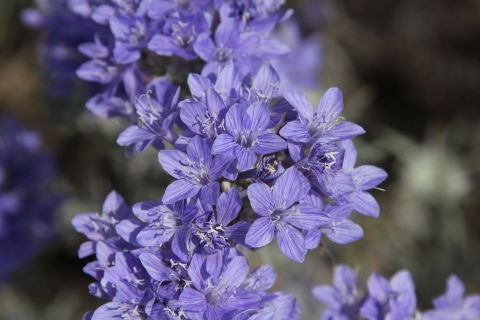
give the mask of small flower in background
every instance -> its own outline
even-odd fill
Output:
[[[421,320],[432,320],[437,319],[441,320],[446,319],[454,319],[471,320],[480,318],[480,294],[465,295],[465,287],[462,281],[455,275],[451,275],[447,280],[447,288],[445,294],[433,299],[433,303],[435,307],[435,310],[431,310],[424,313]]]
[[[7,117],[0,120],[0,271],[0,278],[4,278],[11,272],[21,267],[44,246],[54,239],[57,235],[54,223],[55,214],[64,197],[54,191],[52,185],[52,179],[55,167],[52,155],[43,151],[40,136],[35,132],[22,129],[14,118]]]

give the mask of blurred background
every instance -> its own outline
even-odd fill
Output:
[[[317,46],[320,61],[318,74],[320,82],[318,88],[306,92],[315,103],[327,88],[334,86],[343,89],[345,102],[344,117],[364,127],[368,133],[354,140],[359,152],[358,165],[368,163],[384,168],[390,176],[381,186],[386,192],[372,190],[381,207],[380,217],[376,219],[353,214],[351,218],[364,228],[365,237],[349,245],[335,245],[327,239],[319,249],[309,252],[305,263],[301,265],[284,257],[275,245],[248,254],[252,267],[265,263],[273,264],[279,275],[275,289],[295,293],[302,307],[302,319],[318,319],[323,307],[310,296],[311,285],[331,282],[332,265],[345,262],[358,270],[362,288],[372,270],[389,277],[397,270],[405,268],[411,271],[417,286],[418,307],[423,311],[431,306],[431,298],[443,293],[447,276],[455,272],[466,283],[467,293],[480,292],[480,0],[365,0],[361,1],[293,0],[286,2],[294,9],[303,37]],[[86,83],[60,77],[55,80],[73,87],[73,91],[66,95],[51,88],[52,76],[37,57],[42,37],[42,31],[27,28],[20,22],[19,15],[22,10],[35,4],[31,0],[2,1],[0,5],[0,115],[15,115],[24,127],[40,131],[46,149],[56,154],[57,174],[53,187],[69,196],[57,213],[58,238],[0,285],[0,319],[80,319],[87,310],[93,310],[104,302],[89,295],[87,285],[94,280],[81,271],[89,259],[77,259],[78,246],[86,239],[71,227],[70,220],[76,213],[100,211],[105,197],[113,188],[122,194],[128,204],[159,198],[170,181],[163,172],[152,149],[126,159],[123,148],[114,142],[126,124],[118,120],[101,120],[83,107],[91,89]]]

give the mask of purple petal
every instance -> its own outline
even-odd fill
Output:
[[[160,246],[164,243],[168,242],[174,234],[173,230],[169,229],[160,228],[156,226],[152,225],[144,228],[139,232],[136,238],[136,242],[142,246]]]
[[[357,151],[354,145],[352,140],[344,140],[340,142],[340,146],[344,148],[345,150],[344,158],[343,163],[343,168],[346,172],[350,172],[353,171],[356,162],[357,156]]]
[[[237,132],[243,132],[252,128],[251,120],[244,106],[240,104],[234,104],[229,110],[226,115],[225,122],[226,128],[231,135],[233,135]]]
[[[229,239],[233,240],[240,244],[244,246],[249,247],[245,242],[246,236],[252,224],[248,222],[242,221],[240,221],[230,226],[224,227],[224,236]]]
[[[158,159],[164,170],[174,177],[180,179],[184,168],[188,163],[188,158],[186,154],[180,151],[174,150],[163,150],[159,152]]]
[[[292,140],[288,139],[290,140],[287,140],[288,151],[292,159],[296,162],[297,162],[304,158],[305,157],[303,148],[302,143],[297,143]]]
[[[247,107],[246,111],[250,118],[251,122],[251,128],[261,133],[266,129],[270,120],[270,112],[266,104],[262,102],[256,102]]]
[[[138,234],[144,227],[145,229],[145,224],[139,221],[131,219],[127,219],[120,221],[115,227],[115,229],[118,235],[127,242],[136,246],[139,246],[136,240]]]
[[[218,200],[216,208],[217,210],[217,222],[221,225],[225,227],[232,221],[237,217],[242,205],[242,201],[237,189],[231,187],[227,192],[223,192],[220,196]]]
[[[215,37],[215,42],[217,46],[222,46],[233,49],[238,41],[239,37],[238,23],[232,18],[224,20],[219,24],[215,32],[214,39]]]
[[[317,114],[321,114],[325,116],[327,122],[333,121],[334,119],[338,118],[341,113],[343,109],[343,95],[340,89],[334,87],[327,90],[318,103],[316,109]]]
[[[204,263],[206,261],[206,257],[202,255],[198,254],[195,254],[192,258],[191,262],[188,269],[188,274],[196,288],[200,290],[202,290],[206,285],[207,287],[206,281],[208,277],[208,275],[205,270]]]
[[[155,280],[160,281],[172,281],[172,276],[173,270],[164,266],[161,259],[154,255],[150,253],[142,253],[139,257],[140,261],[147,271],[150,276]]]
[[[215,154],[219,154],[232,153],[232,152],[237,145],[236,141],[234,139],[231,135],[226,133],[221,133],[223,134],[218,135],[214,142],[212,146],[212,153]]]
[[[273,211],[275,207],[274,196],[273,198],[272,190],[265,184],[261,182],[252,184],[248,188],[248,196],[251,205],[256,214],[261,215],[259,216],[269,217]]]
[[[241,34],[240,33],[239,41],[238,41],[233,49],[232,56],[232,58],[237,58],[239,57],[252,55],[257,48],[259,43],[259,36],[257,33],[253,32],[245,32]]]
[[[365,130],[361,127],[357,125],[352,122],[345,121],[341,123],[334,126],[329,130],[325,132],[325,134],[318,141],[339,141],[344,140],[351,139],[361,134],[365,133]]]
[[[349,217],[353,209],[353,204],[347,203],[345,204],[327,204],[323,209],[324,213],[327,214],[330,219],[335,222],[339,222]]]
[[[201,293],[191,288],[186,288],[180,296],[179,301],[182,302],[182,309],[186,311],[199,312],[197,313],[203,314],[203,313],[207,307],[207,304],[205,300],[205,296]],[[201,317],[197,319],[204,319]],[[190,316],[189,319],[193,319]]]
[[[362,190],[368,190],[377,186],[385,180],[388,176],[386,172],[382,169],[375,166],[369,165],[364,165],[355,169],[352,174],[353,179],[356,184],[360,186]]]
[[[415,285],[411,275],[409,271],[405,270],[400,270],[394,274],[390,280],[390,285],[391,289],[395,291],[400,293],[405,292],[414,292],[415,290]]]
[[[316,248],[319,246],[321,239],[321,233],[317,227],[316,229],[304,230],[303,229],[302,234],[305,240],[306,249],[311,250]]]
[[[187,227],[183,227],[183,228],[176,232],[173,237],[172,244],[172,251],[183,261],[188,261],[190,257],[187,248],[186,244],[187,238],[187,233],[188,229]]]
[[[307,251],[304,239],[302,234],[296,229],[292,226],[286,223],[279,225],[278,223],[276,226],[276,231],[277,241],[280,248],[283,253],[288,257],[300,263],[304,261],[305,255]]]
[[[220,280],[220,284],[224,285],[228,288],[229,287],[236,287],[240,285],[245,279],[249,272],[249,267],[246,258],[241,256],[237,256],[232,259],[228,264]]]
[[[217,202],[218,196],[220,189],[220,184],[216,181],[214,181],[204,186],[200,189],[200,199],[203,204],[214,204]]]
[[[86,241],[80,245],[80,247],[78,251],[78,256],[79,258],[83,258],[89,256],[93,254],[95,254],[96,243],[93,241]]]
[[[389,292],[390,292],[390,286],[388,280],[383,277],[379,275],[374,272],[368,279],[367,281],[368,293],[374,298],[381,303],[387,301]]]
[[[363,229],[352,221],[347,219],[342,221],[334,223],[328,227],[323,227],[319,230],[323,233],[331,240],[336,243],[342,244],[346,244],[357,240],[363,237]]]
[[[199,123],[205,114],[206,112],[206,107],[203,102],[189,101],[185,100],[179,103],[180,111],[180,117],[183,122],[187,125],[190,130],[197,134],[203,134],[202,129]]]
[[[337,290],[346,294],[348,294],[355,298],[357,297],[358,292],[357,274],[348,266],[343,264],[339,264],[335,269],[335,270],[332,282]]]
[[[237,145],[234,150],[235,156],[237,157],[238,163],[238,168],[240,171],[244,171],[250,168],[255,164],[257,160],[257,156],[253,150],[245,148],[245,147]]]
[[[202,186],[192,184],[188,181],[184,180],[178,180],[173,182],[166,188],[165,193],[162,199],[163,202],[167,204],[173,203],[178,201],[196,196],[199,192]]]
[[[303,202],[310,204],[316,208],[318,208],[320,211],[323,207],[323,203],[322,199],[316,191],[310,190],[306,196],[302,199],[302,203]]]
[[[272,133],[269,133],[262,135],[257,138],[257,142],[251,148],[258,154],[265,154],[274,153],[283,150],[287,149],[287,145],[286,141],[277,135]]]
[[[168,36],[160,34],[156,34],[148,43],[148,49],[158,54],[158,55],[171,56],[177,51],[177,47],[174,41],[174,39]]]
[[[211,116],[216,116],[216,117],[220,116],[224,111],[225,113],[225,104],[221,97],[219,95],[215,90],[214,88],[208,88],[206,94],[206,100],[207,106]]]
[[[116,221],[120,221],[120,220],[128,218],[130,216],[129,212],[126,207],[123,197],[115,191],[111,191],[106,198],[103,204],[102,209],[102,213],[110,218],[115,218]]]
[[[205,96],[207,89],[213,86],[213,83],[207,78],[197,74],[191,73],[190,73],[187,80],[191,94],[196,101],[205,101]]]
[[[275,201],[275,208],[289,208],[292,204],[296,202],[301,198],[302,194],[302,182],[298,172],[294,167],[288,169],[277,179],[273,188],[273,194]]]
[[[301,120],[302,124],[308,124],[313,118],[313,109],[311,104],[305,95],[292,90],[287,90],[284,94],[285,99],[296,109]]]
[[[215,180],[219,179],[221,175],[223,175],[226,170],[229,166],[235,159],[235,157],[231,154],[219,154],[213,159],[213,163],[210,169],[211,180]]]
[[[291,121],[286,124],[279,132],[281,136],[287,139],[289,139],[296,142],[308,143],[309,142],[311,138],[305,125],[297,121]]]
[[[246,236],[245,243],[255,248],[262,247],[268,244],[273,240],[275,228],[269,217],[263,217],[258,219],[253,223],[248,232]]]
[[[280,59],[286,56],[290,53],[290,48],[282,42],[272,37],[268,37],[263,40],[259,48],[259,56],[267,60]]]
[[[238,97],[242,88],[242,82],[239,71],[234,64],[229,64],[222,70],[218,76],[217,80],[215,84],[215,90],[221,94],[226,94],[227,97],[234,98]]]
[[[200,136],[195,136],[190,142],[187,147],[187,153],[189,158],[197,163],[197,165],[203,164],[207,168],[211,167],[212,160],[212,156],[211,151],[207,144],[203,140]]]
[[[351,193],[342,197],[343,199],[354,204],[354,210],[364,215],[374,217],[378,217],[379,215],[380,209],[379,205],[375,199],[370,193],[362,191]]]
[[[331,309],[334,310],[340,310],[342,306],[341,301],[339,301],[340,296],[339,298],[337,291],[333,288],[331,286],[325,285],[321,285],[317,286],[312,289],[312,293],[315,298],[326,305]]]
[[[463,298],[465,288],[463,283],[457,276],[453,274],[448,278],[447,283],[447,288],[445,294],[434,299],[433,298],[433,303],[436,308],[441,309],[446,309],[453,306],[458,305]]]
[[[194,43],[193,47],[195,51],[202,59],[203,60],[207,62],[215,61],[214,54],[216,47],[213,41],[210,37],[198,37],[196,42]]]
[[[300,203],[293,208],[295,213],[288,217],[286,221],[296,227],[302,229],[312,229],[317,228],[321,225],[326,223],[329,219],[329,217],[321,212],[321,209],[315,207],[307,203]]]
[[[156,137],[156,135],[147,129],[143,127],[141,127],[134,125],[136,126],[131,126],[126,129],[121,133],[117,139],[117,143],[121,146],[126,146],[139,142],[147,140],[149,140]]]

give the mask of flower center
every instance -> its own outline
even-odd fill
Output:
[[[216,48],[214,54],[215,60],[221,63],[226,63],[230,58],[231,52],[232,54],[232,49],[224,47],[222,44],[221,46]]]

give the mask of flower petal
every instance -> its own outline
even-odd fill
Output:
[[[307,251],[304,238],[302,234],[296,229],[292,226],[287,223],[280,224],[282,225],[277,224],[276,229],[277,242],[282,252],[288,257],[298,262],[303,262]]]
[[[166,188],[162,201],[166,204],[177,202],[177,201],[193,197],[197,195],[201,188],[199,185],[192,184],[188,181],[184,180],[178,180],[173,182]]]
[[[267,217],[271,215],[275,207],[275,204],[273,196],[272,191],[265,183],[259,182],[260,183],[255,183],[249,186],[247,191],[249,200],[252,207],[256,214]]]
[[[261,217],[254,222],[250,228],[246,236],[245,243],[255,248],[262,247],[268,244],[273,240],[275,228],[269,217]]]

